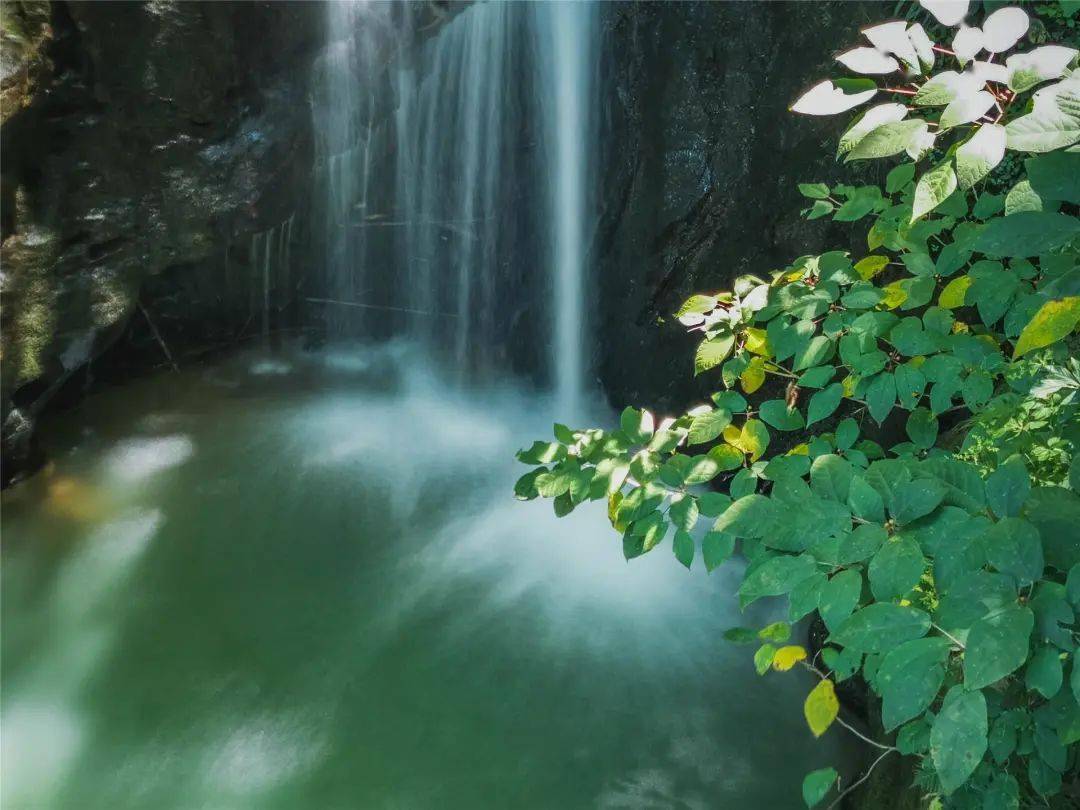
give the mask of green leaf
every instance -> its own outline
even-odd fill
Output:
[[[546,464],[566,458],[567,450],[565,446],[556,442],[546,442],[536,441],[526,450],[519,450],[516,455],[517,459],[524,463],[533,465]]]
[[[849,417],[843,420],[838,424],[835,435],[837,449],[842,452],[853,446],[859,435],[859,427],[857,422],[853,419]]]
[[[853,475],[852,464],[845,459],[834,454],[824,454],[815,458],[810,470],[811,480],[811,487],[814,493],[823,498],[842,503],[846,503],[848,498],[849,490]]]
[[[1044,88],[1034,94],[1034,108],[1032,112],[1014,119],[1006,125],[1007,143],[1010,149],[1042,153],[1069,146],[1080,140],[1080,84],[1073,78]]]
[[[872,159],[892,156],[903,152],[922,134],[927,130],[927,123],[917,117],[909,120],[887,122],[876,127],[861,139],[847,154],[845,162],[862,159]]]
[[[758,636],[761,640],[770,642],[783,643],[789,640],[791,636],[791,625],[787,622],[780,621],[774,622],[759,630]]]
[[[901,525],[907,524],[932,512],[942,501],[946,493],[944,485],[935,480],[923,479],[897,484],[888,505],[890,512],[897,523]]]
[[[837,382],[811,396],[808,408],[806,426],[810,425],[828,417],[837,409],[843,397],[843,386]]]
[[[957,178],[950,161],[945,161],[924,174],[919,180],[916,186],[911,219],[914,222],[932,211],[949,197],[957,189]]]
[[[1025,683],[1028,689],[1039,692],[1046,699],[1053,698],[1061,688],[1063,681],[1063,671],[1060,652],[1057,648],[1050,646],[1043,646],[1037,650],[1030,660],[1025,672]]]
[[[693,528],[699,517],[699,506],[696,498],[690,494],[674,497],[668,511],[668,515],[674,526],[688,532]]]
[[[1046,564],[1064,572],[1080,562],[1080,496],[1073,492],[1056,486],[1034,488],[1024,502],[1024,517],[1036,526],[1041,536]]]
[[[885,519],[884,504],[881,496],[862,476],[857,476],[851,480],[849,492],[848,503],[856,516],[872,523],[883,523]]]
[[[890,732],[903,723],[922,714],[933,702],[944,680],[944,663],[948,658],[951,642],[941,637],[925,637],[906,642],[887,653],[879,666],[874,682],[877,691],[882,697],[882,721],[886,732]]]
[[[694,541],[691,535],[683,529],[676,530],[673,542],[673,551],[677,560],[689,570],[691,567],[695,551]]]
[[[785,595],[801,581],[817,573],[816,564],[812,557],[805,555],[797,556],[781,555],[769,559],[748,570],[739,589],[740,607],[744,608],[761,597]]]
[[[1032,211],[1037,212],[1045,211],[1052,212],[1057,211],[1060,207],[1060,202],[1052,200],[1045,200],[1032,188],[1029,180],[1025,178],[1014,185],[1008,192],[1005,199],[1004,212],[1006,217],[1022,212]]]
[[[710,573],[718,567],[730,557],[734,551],[735,539],[733,535],[715,531],[710,531],[702,538],[702,555],[706,570]]]
[[[1034,624],[1034,615],[1028,607],[1010,606],[989,615],[972,624],[967,637],[964,664],[964,684],[969,689],[980,689],[994,683],[1018,669],[1027,659],[1029,641]]]
[[[846,565],[870,558],[887,539],[888,535],[882,525],[861,524],[850,533],[842,538],[838,555],[840,564]],[[854,489],[860,479],[854,479],[852,488]]]
[[[870,415],[878,424],[882,424],[892,410],[896,400],[896,394],[895,379],[892,373],[882,372],[871,380],[866,392],[865,399]]]
[[[986,533],[984,540],[986,548],[987,561],[1000,572],[1015,577],[1021,585],[1030,585],[1042,577],[1044,566],[1044,560],[1041,541],[1038,531],[1032,524],[1019,518],[1007,517],[994,524]]]
[[[724,361],[731,352],[734,345],[735,338],[733,334],[725,334],[704,341],[699,345],[695,354],[694,365],[695,376],[715,367]]]
[[[862,577],[859,572],[849,569],[839,572],[821,587],[818,598],[818,608],[826,627],[833,631],[854,611],[858,604],[862,589]]]
[[[802,789],[803,800],[808,808],[812,808],[823,800],[829,791],[837,782],[839,777],[837,772],[832,766],[809,772],[803,780]]]
[[[831,635],[830,640],[842,646],[870,653],[884,652],[906,641],[924,636],[930,628],[930,617],[924,611],[911,607],[885,603],[875,603],[858,610],[842,622],[837,631]]]
[[[868,575],[872,593],[878,601],[890,601],[906,597],[919,582],[926,567],[926,561],[917,542],[906,536],[898,536],[884,544],[871,561],[868,568]]]
[[[777,649],[772,643],[765,643],[755,652],[754,659],[754,663],[755,669],[758,675],[763,675],[770,669],[777,650]]]
[[[777,510],[772,501],[763,495],[751,494],[734,501],[718,518],[713,528],[714,531],[725,532],[741,537],[754,539],[761,536],[772,529],[777,519]]]
[[[784,399],[774,399],[762,403],[759,412],[760,418],[767,424],[781,431],[791,431],[801,429],[804,425],[802,414],[796,409],[789,409]]]
[[[726,408],[719,408],[694,416],[689,428],[687,439],[687,444],[698,444],[708,442],[717,438],[732,421],[732,414]]]
[[[652,436],[654,429],[654,417],[648,410],[638,410],[628,406],[620,415],[620,428],[634,444],[646,441]]]
[[[732,643],[744,645],[757,643],[759,639],[756,631],[752,629],[743,627],[735,627],[727,629],[723,634],[723,638],[727,641]]]
[[[987,734],[988,726],[986,700],[980,691],[966,691],[959,684],[950,689],[939,712],[934,721],[930,737],[931,757],[944,791],[949,794],[965,783],[982,760],[987,747]]]
[[[710,449],[708,453],[708,458],[715,462],[718,466],[718,472],[728,471],[742,466],[744,459],[743,452],[729,444],[720,444]]]
[[[919,449],[928,449],[934,445],[938,434],[938,420],[927,408],[917,408],[912,412],[907,421],[906,430],[908,436]]]
[[[1007,216],[991,219],[976,238],[975,249],[989,256],[1000,257],[1034,257],[1064,246],[1080,235],[1080,219],[1065,214],[1042,211],[1024,211]]]
[[[1073,203],[1080,203],[1080,154],[1062,151],[1033,157],[1025,161],[1029,181],[1033,190],[1042,197]]]
[[[1014,455],[986,478],[986,490],[987,504],[998,518],[1018,516],[1031,490],[1030,476],[1022,458],[1018,455]]]
[[[890,170],[886,177],[886,193],[893,194],[901,190],[913,181],[916,167],[914,163],[905,163],[897,166]]]
[[[717,461],[707,455],[698,455],[691,458],[691,463],[684,476],[684,482],[688,485],[702,484],[706,483],[720,473],[720,466]]]
[[[804,347],[796,351],[793,362],[793,371],[799,371],[822,364],[832,357],[834,350],[834,342],[823,335],[816,335]]]
[[[811,199],[826,199],[829,195],[829,187],[823,183],[814,183],[812,184],[800,183],[797,188],[802,195]]]
[[[748,468],[738,471],[729,484],[729,491],[732,499],[738,499],[755,492],[757,487],[757,478]]]
[[[1070,297],[1059,300],[1051,300],[1043,304],[1032,319],[1023,329],[1016,343],[1014,354],[1014,359],[1034,350],[1048,346],[1066,337],[1074,331],[1080,323],[1080,297]]]

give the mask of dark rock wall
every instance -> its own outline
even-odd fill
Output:
[[[162,360],[163,350],[147,324],[154,319],[178,350],[238,338],[251,315],[249,236],[289,217],[308,181],[312,153],[306,65],[322,40],[322,13],[316,4],[281,2],[4,2],[2,221],[3,399],[5,481],[20,467],[34,417],[64,381],[121,336],[129,340],[132,366],[150,367]]]
[[[706,391],[692,382],[692,356],[696,342],[670,316],[692,292],[723,288],[737,275],[750,272],[764,274],[827,244],[844,246],[851,233],[797,218],[804,203],[795,184],[844,176],[833,159],[837,121],[799,117],[786,110],[801,90],[828,74],[831,53],[854,41],[858,27],[888,16],[884,5],[835,2],[718,2],[714,3],[631,3],[606,6],[606,39],[610,51],[604,66],[604,201],[593,249],[600,273],[592,324],[598,345],[594,365],[613,406],[636,404],[671,409]]]

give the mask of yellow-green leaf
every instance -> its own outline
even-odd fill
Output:
[[[763,422],[755,419],[748,419],[744,425],[740,434],[739,446],[750,455],[751,462],[757,461],[762,455],[770,442],[770,436],[767,428]]]
[[[875,255],[871,255],[865,257],[854,265],[854,270],[865,280],[869,280],[882,271],[888,264],[889,259],[885,256]]]
[[[1057,300],[1046,301],[1020,334],[1015,347],[1014,359],[1028,352],[1048,346],[1069,335],[1080,322],[1080,297],[1075,296]]]
[[[908,296],[908,292],[901,283],[902,279],[886,285],[883,289],[885,296],[879,304],[887,309],[894,309],[906,301]]]
[[[806,650],[802,647],[797,645],[788,645],[778,649],[773,657],[772,662],[773,668],[778,671],[788,671],[800,661],[805,660],[807,656]]]
[[[952,309],[964,306],[966,293],[973,281],[970,277],[965,275],[951,280],[941,292],[939,298],[939,306],[946,309]]]
[[[768,344],[765,330],[760,328],[748,327],[745,331],[746,338],[745,347],[750,353],[767,357],[773,354]]]
[[[761,357],[753,357],[749,365],[740,376],[740,380],[745,393],[752,393],[758,389],[764,383],[765,377],[764,362]]]
[[[838,716],[839,704],[832,680],[824,679],[810,692],[804,704],[804,714],[810,729],[816,737],[820,737],[829,727]]]
[[[730,353],[734,344],[734,334],[725,334],[702,342],[698,347],[694,361],[695,376],[720,364]]]

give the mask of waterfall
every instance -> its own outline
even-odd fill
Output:
[[[264,346],[269,344],[272,321],[279,312],[291,303],[291,285],[290,262],[292,231],[295,213],[289,218],[266,230],[252,235],[249,256],[249,264],[252,269],[253,291],[252,299],[257,302],[261,338]],[[226,252],[226,266],[229,257]]]
[[[570,418],[580,415],[586,368],[584,344],[587,335],[584,302],[586,291],[584,277],[587,248],[586,224],[590,216],[587,193],[592,185],[588,147],[596,141],[590,113],[595,106],[592,99],[594,65],[595,13],[591,2],[548,2],[536,8],[542,20],[543,43],[541,48],[551,110],[546,114],[553,180],[550,197],[552,228],[552,265],[554,308],[553,360],[556,401],[559,412]]]
[[[544,380],[554,389],[561,408],[577,413],[585,379],[586,244],[593,218],[590,196],[594,131],[595,6],[587,2],[545,3],[486,2],[473,4],[434,22],[423,17],[429,6],[329,3],[327,22],[331,42],[319,64],[313,108],[319,172],[315,202],[326,229],[319,311],[331,337],[379,338],[407,334],[467,380],[514,372]]]

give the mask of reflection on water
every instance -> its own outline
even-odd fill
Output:
[[[627,565],[599,507],[556,521],[548,503],[513,501],[514,449],[551,430],[545,401],[510,388],[456,394],[403,346],[280,357],[245,357],[198,371],[164,375],[100,394],[45,428],[55,441],[52,467],[3,495],[2,804],[6,808],[646,808],[797,807],[803,772],[851,760],[849,741],[833,732],[815,743],[800,716],[807,682],[793,673],[756,678],[746,649],[725,645],[719,634],[737,622],[735,563],[711,575],[682,569],[665,549]],[[767,621],[770,605],[752,618]]]

